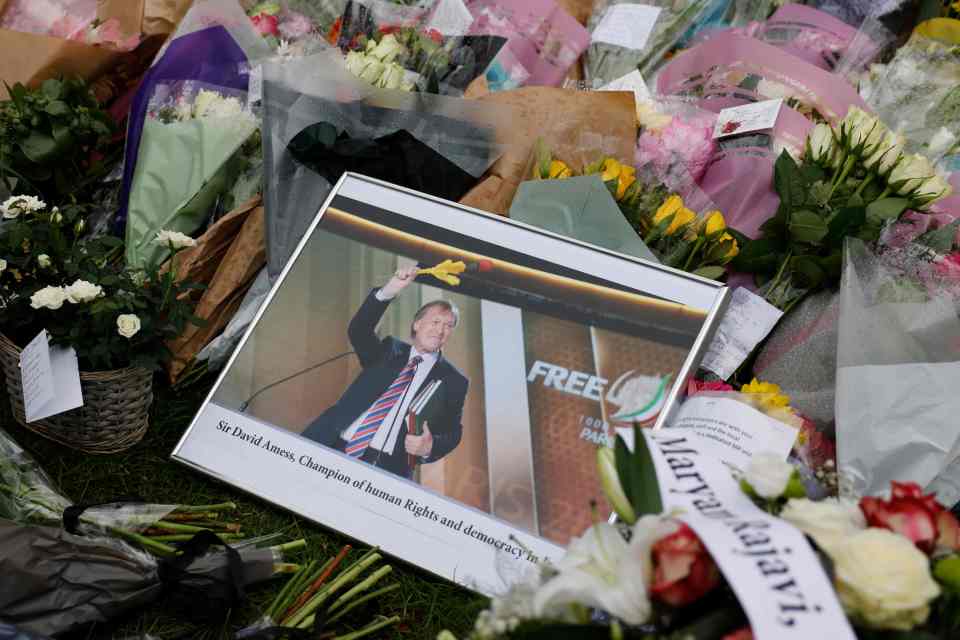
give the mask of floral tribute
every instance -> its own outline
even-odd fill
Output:
[[[175,271],[132,270],[125,267],[122,260],[123,241],[111,236],[85,237],[87,208],[78,204],[52,208],[34,196],[13,196],[0,205],[0,212],[6,223],[0,241],[0,323],[6,336],[22,347],[44,328],[50,334],[51,344],[75,348],[82,369],[91,370],[135,366],[157,370],[168,354],[165,342],[181,334],[188,323],[203,322],[191,314],[191,305],[182,297],[193,285],[178,281]],[[166,232],[158,235],[157,240],[175,252],[193,244],[193,240],[181,234]]]

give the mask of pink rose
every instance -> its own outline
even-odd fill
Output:
[[[921,486],[915,483],[904,483],[892,482],[891,498],[887,500],[871,497],[861,498],[860,506],[869,526],[888,529],[911,540],[921,550],[930,555],[938,545],[955,551],[960,549],[960,525],[955,516],[936,501],[934,494],[923,495]]]
[[[279,26],[279,21],[276,16],[261,13],[250,18],[251,22],[258,33],[262,36],[267,36],[271,35],[276,37],[280,37]]]
[[[651,551],[654,568],[654,579],[650,589],[651,597],[673,606],[680,607],[694,602],[713,590],[720,583],[720,573],[714,561],[693,530],[682,522],[676,531],[653,544]]]
[[[314,28],[314,24],[308,17],[301,13],[293,11],[290,11],[285,14],[283,21],[279,24],[279,31],[283,38],[290,40],[297,40],[307,35],[312,32]]]

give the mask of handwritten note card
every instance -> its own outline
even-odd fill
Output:
[[[82,406],[83,402],[79,376],[79,369],[76,352],[72,347],[49,346],[49,333],[43,330],[22,351],[20,361],[21,374],[26,420],[32,422]]]

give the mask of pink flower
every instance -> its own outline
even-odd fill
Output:
[[[301,13],[293,11],[289,11],[284,15],[284,19],[279,25],[279,31],[283,38],[290,40],[296,40],[305,36],[312,32],[314,28],[314,24],[308,17]]]
[[[49,34],[54,37],[75,40],[83,40],[89,23],[68,15],[65,15],[52,23],[50,29]]]
[[[703,381],[692,378],[688,381],[687,391],[687,395],[692,396],[705,391],[733,391],[734,388],[722,381]]]
[[[279,22],[276,16],[261,13],[250,18],[251,22],[258,33],[263,36],[271,35],[276,37],[280,37],[279,28]]]
[[[913,482],[904,483],[892,482],[891,498],[887,500],[871,497],[860,498],[860,506],[869,526],[888,529],[911,540],[921,551],[930,554],[939,546],[956,551],[960,545],[960,524],[954,515],[937,502],[934,494],[924,495],[920,486]]]
[[[699,181],[704,174],[715,150],[715,143],[712,137],[712,126],[698,119],[685,120],[675,116],[668,125],[656,132],[646,131],[638,141],[636,160],[638,166],[653,163],[659,171],[665,172],[677,162],[683,163],[695,181]]]
[[[939,276],[947,278],[951,280],[960,281],[960,252],[955,252],[945,256],[938,262],[934,263],[934,270]]]

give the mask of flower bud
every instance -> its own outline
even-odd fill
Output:
[[[683,206],[683,199],[678,195],[675,194],[668,197],[660,206],[654,215],[653,220],[654,226],[659,224],[670,216],[675,215]]]
[[[828,162],[833,154],[834,148],[833,130],[829,125],[821,123],[815,126],[808,138],[808,143],[812,161],[823,164]]]
[[[706,220],[705,231],[706,235],[710,236],[721,232],[725,230],[726,226],[724,218],[722,214],[718,209],[709,214]]]
[[[79,218],[74,226],[74,231],[76,235],[80,235],[84,231],[86,227],[85,222],[83,218]]]
[[[898,194],[908,196],[912,194],[929,179],[936,175],[935,169],[926,157],[917,154],[902,157],[900,162],[893,168],[888,179],[890,186],[896,190]]]
[[[604,493],[614,510],[623,521],[631,525],[636,522],[637,518],[636,514],[622,487],[616,467],[614,450],[606,446],[600,446],[597,451],[597,464],[602,486]]]
[[[564,162],[556,160],[551,160],[548,171],[548,177],[551,179],[562,179],[571,177],[572,173],[569,167]]]

